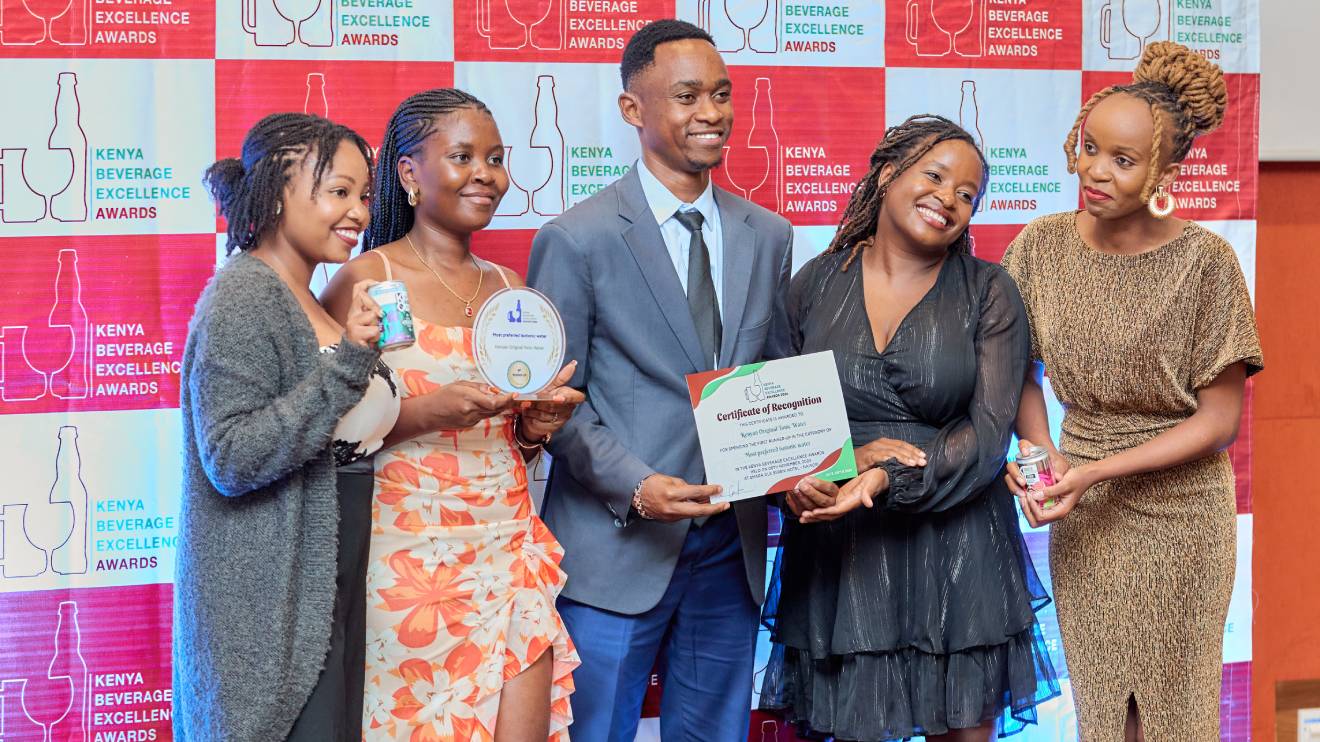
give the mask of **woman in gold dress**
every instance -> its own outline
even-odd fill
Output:
[[[1022,476],[1011,466],[1006,479],[1032,525],[1052,523],[1050,560],[1061,631],[1083,740],[1218,740],[1223,629],[1233,584],[1236,546],[1234,476],[1226,448],[1237,435],[1246,378],[1263,368],[1250,295],[1233,249],[1225,240],[1195,223],[1173,217],[1172,185],[1195,137],[1220,125],[1228,99],[1221,69],[1185,47],[1164,41],[1147,48],[1130,84],[1101,90],[1083,107],[1066,142],[1069,166],[1079,179],[1086,209],[1040,218],[1029,224],[1007,250],[1002,263],[1019,284],[1032,329],[1032,356],[1049,370],[1050,384],[1065,408],[1059,451],[1050,440],[1039,370],[1027,377],[1016,425],[1021,440],[1048,448],[1058,482],[1038,497],[1025,496]]]

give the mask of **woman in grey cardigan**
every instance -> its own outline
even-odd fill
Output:
[[[363,491],[337,479],[332,441],[342,418],[359,407],[378,363],[379,309],[365,294],[366,281],[355,287],[352,310],[342,328],[317,305],[308,287],[312,271],[320,262],[344,262],[368,221],[369,151],[363,138],[345,127],[306,114],[274,114],[257,123],[245,138],[241,157],[215,162],[204,178],[228,222],[228,248],[241,250],[218,271],[198,301],[183,357],[181,402],[184,436],[184,487],[175,586],[173,666],[175,739],[185,741],[357,740],[360,735],[361,663],[355,680],[345,653],[364,638],[344,626],[345,609],[361,599],[361,579],[354,597],[351,583],[356,570],[340,551],[345,544],[365,540],[370,521],[370,476]],[[387,404],[378,414],[393,425]],[[347,508],[362,502],[352,518]]]

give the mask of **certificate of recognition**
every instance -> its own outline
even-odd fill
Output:
[[[801,356],[693,374],[686,377],[705,466],[707,483],[723,486],[724,491],[711,502],[733,501],[790,490],[806,475],[833,481],[851,478],[857,475],[852,439],[832,350]]]
[[[493,294],[477,312],[473,326],[473,349],[477,367],[487,382],[505,392],[517,392],[522,399],[533,399],[552,382],[563,366],[566,349],[564,328],[561,316],[548,298],[532,288],[504,288]]]

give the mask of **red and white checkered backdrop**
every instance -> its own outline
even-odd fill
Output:
[[[199,176],[216,157],[236,155],[245,130],[267,112],[295,110],[327,115],[377,142],[398,101],[425,87],[459,86],[488,103],[505,138],[512,185],[491,227],[474,240],[479,254],[524,272],[534,229],[623,174],[639,154],[636,136],[616,115],[617,63],[629,34],[652,19],[677,16],[708,28],[731,68],[737,124],[717,183],[787,216],[796,227],[795,267],[822,250],[884,127],[920,111],[958,119],[983,145],[993,173],[975,231],[979,256],[996,261],[1013,235],[1031,218],[1079,206],[1076,179],[1066,173],[1061,143],[1086,95],[1126,78],[1146,44],[1166,38],[1187,44],[1225,68],[1231,98],[1226,125],[1195,144],[1175,189],[1182,215],[1200,220],[1233,243],[1251,286],[1255,263],[1259,62],[1258,0],[288,0],[0,0],[0,233],[8,266],[0,299],[0,692],[0,740],[161,740],[170,739],[170,605],[180,486],[178,373],[187,320],[224,242]],[[1248,740],[1251,643],[1251,395],[1233,458],[1238,473],[1239,570],[1224,640],[1223,739]],[[1073,740],[1076,734],[1067,683],[1021,740]],[[749,740],[792,740],[782,723],[756,714]],[[1061,677],[1067,675],[1052,608],[1040,616]],[[1047,569],[1046,532],[1029,532],[1038,569]],[[644,720],[640,738],[659,739],[655,720]],[[758,677],[768,651],[763,636],[757,661]]]

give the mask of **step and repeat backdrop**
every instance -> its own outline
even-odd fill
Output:
[[[398,101],[419,89],[458,85],[486,101],[500,123],[512,184],[492,225],[475,243],[479,255],[525,271],[531,238],[540,225],[622,176],[639,156],[636,135],[617,116],[618,60],[627,37],[652,19],[678,16],[710,30],[731,69],[737,122],[717,183],[787,217],[796,227],[795,267],[824,248],[884,126],[921,111],[959,120],[982,143],[992,175],[975,230],[977,255],[995,261],[1022,226],[1037,216],[1078,207],[1077,180],[1066,172],[1061,144],[1082,101],[1097,89],[1127,79],[1145,45],[1165,38],[1186,44],[1224,67],[1232,101],[1226,124],[1193,148],[1175,189],[1181,216],[1197,219],[1233,243],[1250,284],[1254,284],[1259,78],[1258,2],[1237,0],[0,0],[0,101],[0,234],[8,267],[0,300],[0,664],[0,740],[131,742],[170,739],[170,607],[180,485],[179,365],[192,305],[223,253],[216,216],[199,179],[216,157],[236,155],[245,129],[268,112],[294,110],[326,115],[377,141]],[[1239,568],[1224,640],[1223,739],[1248,740],[1251,645],[1251,397],[1233,457],[1238,474]],[[1065,662],[1052,607],[1039,614],[1064,689],[1020,740],[1076,739]],[[757,713],[748,740],[792,740],[791,729]],[[1047,531],[1026,534],[1038,569],[1047,574]],[[659,739],[655,719],[644,719],[639,739]],[[769,651],[762,632],[757,679]],[[645,714],[655,714],[658,680]]]

